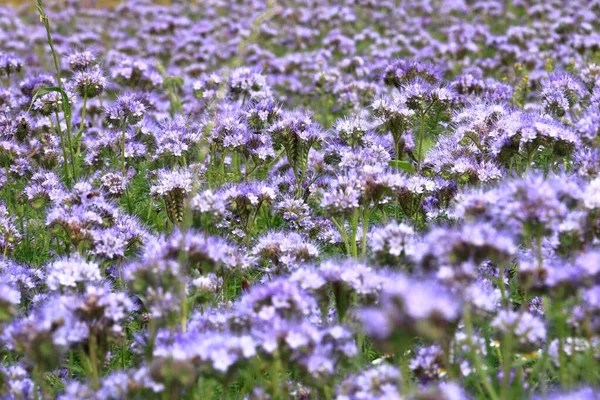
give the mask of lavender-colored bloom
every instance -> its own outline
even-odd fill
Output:
[[[122,233],[117,229],[106,229],[102,230],[96,230],[89,232],[93,242],[93,249],[90,253],[109,259],[121,258],[124,257],[127,244],[127,242],[120,233]]]
[[[261,100],[270,99],[272,96],[270,87],[266,84],[266,77],[258,73],[252,71],[248,68],[243,67],[232,71],[229,81],[229,91],[232,97],[243,101],[250,100],[260,101]]]
[[[414,229],[403,223],[399,224],[394,221],[385,226],[373,228],[369,236],[369,242],[371,249],[375,256],[381,263],[389,265],[396,265],[403,261],[408,261],[415,253],[416,242]]]
[[[112,172],[108,172],[101,177],[100,180],[103,188],[107,191],[109,195],[113,196],[118,197],[122,196],[125,192],[128,183],[128,179],[119,173]]]
[[[151,187],[151,194],[159,196],[165,196],[176,191],[184,195],[190,193],[192,188],[192,174],[190,170],[183,169],[179,170],[174,170],[170,171],[166,170],[159,170],[156,184]]]
[[[385,282],[387,278],[384,274],[378,273],[368,266],[351,260],[341,262],[326,261],[320,264],[318,269],[323,278],[329,283],[336,287],[336,290],[341,290],[342,287],[356,293],[362,297],[368,297],[377,295],[385,286]]]
[[[511,334],[513,338],[517,341],[519,348],[524,351],[530,351],[539,348],[541,343],[546,340],[547,331],[544,321],[539,317],[527,312],[521,313],[514,311],[509,311],[505,310],[500,312],[492,322],[492,327],[494,327],[499,335]]]
[[[10,350],[23,352],[29,360],[37,365],[51,368],[58,363],[61,355],[72,345],[80,343],[88,336],[88,327],[77,319],[70,309],[69,298],[58,296],[46,299],[43,303],[36,307],[30,315],[16,320],[10,325],[8,325],[2,335],[2,340]]]
[[[168,120],[162,123],[159,127],[153,134],[155,149],[154,158],[158,158],[167,156],[180,157],[184,156],[201,138],[201,127],[197,126],[181,117],[177,117],[174,119]]]
[[[546,111],[562,118],[576,103],[584,99],[589,93],[581,82],[576,78],[569,74],[560,72],[551,74],[546,82],[544,82],[539,95],[542,99],[542,103]]]
[[[336,400],[356,400],[369,398],[370,399],[378,399],[400,400],[401,398],[398,382],[400,381],[400,373],[395,367],[383,364],[378,367],[365,370],[356,376],[353,376],[342,382],[336,389]]]
[[[95,69],[80,71],[76,72],[72,77],[75,90],[79,96],[83,98],[86,97],[89,99],[99,96],[104,90],[106,86],[106,80],[99,68],[93,68]]]
[[[311,314],[316,308],[316,303],[314,299],[302,290],[295,284],[283,279],[277,279],[265,285],[262,285],[252,288],[250,292],[241,299],[238,308],[238,313],[245,318],[255,319],[265,322],[271,321],[276,318],[293,321],[300,321],[305,317]]]
[[[393,347],[396,339],[409,335],[415,334],[433,338],[439,338],[447,334],[450,327],[457,323],[462,311],[461,300],[436,281],[412,281],[403,276],[390,276],[386,281],[380,297],[380,302],[379,306],[361,309],[359,315],[367,334],[371,335],[377,342],[385,348]]]
[[[316,245],[304,239],[301,235],[293,233],[285,233],[273,232],[259,238],[257,243],[252,250],[251,254],[257,257],[262,261],[272,265],[274,270],[278,271],[296,267],[300,264],[313,260],[319,255],[319,251]]]
[[[434,66],[424,63],[413,62],[413,61],[403,59],[399,59],[389,65],[384,72],[384,82],[388,85],[392,85],[398,88],[402,88],[405,84],[419,78],[429,83],[435,83],[440,80],[441,74]]]
[[[105,112],[107,121],[112,125],[116,127],[121,127],[123,124],[128,125],[134,125],[141,121],[144,115],[147,111],[147,107],[139,96],[133,93],[127,93],[118,97],[116,101],[111,106],[107,107]]]
[[[143,60],[127,58],[121,61],[112,71],[112,79],[121,85],[132,88],[151,88],[160,86],[163,82],[163,78],[150,64]]]
[[[487,260],[498,262],[506,262],[517,252],[517,246],[514,239],[508,233],[495,229],[491,224],[464,224],[460,230],[449,228],[437,228],[433,230],[424,238],[424,242],[415,258],[424,268],[429,269],[454,265],[470,261],[477,263]]]
[[[151,369],[153,380],[160,383],[166,383],[171,379],[176,379],[185,385],[193,384],[196,371],[200,368],[206,368],[214,374],[225,374],[231,370],[235,369],[234,366],[256,355],[256,344],[252,337],[245,335],[233,335],[225,333],[211,332],[202,333],[190,332],[185,334],[178,334],[163,343],[158,343],[153,352],[153,357]],[[167,365],[171,362],[179,367],[177,376],[168,376],[170,370],[159,365]]]
[[[535,400],[547,399],[552,400],[598,400],[598,389],[593,387],[586,386],[581,388],[569,391],[557,391],[543,395],[535,396],[532,398]]]
[[[69,305],[81,322],[87,324],[89,333],[103,338],[114,337],[118,338],[123,337],[124,333],[122,325],[127,319],[130,313],[136,309],[133,303],[125,292],[112,291],[111,285],[87,285],[81,297],[73,300]]]
[[[443,378],[446,374],[446,367],[443,358],[444,356],[442,348],[438,345],[433,345],[429,346],[424,346],[418,349],[414,357],[410,361],[409,366],[415,376],[422,382],[426,382]]]
[[[0,322],[3,322],[9,319],[12,315],[16,314],[16,306],[20,305],[21,299],[21,293],[15,288],[11,285],[4,283],[0,283],[0,305],[3,312],[0,312]]]
[[[51,91],[40,96],[36,98],[35,102],[33,103],[32,110],[33,110],[44,116],[54,116],[54,114],[58,112],[62,112],[64,98],[61,93],[55,91]],[[69,89],[65,89],[68,98],[69,104],[72,108],[73,104],[73,94],[69,93]]]
[[[100,281],[102,279],[98,264],[87,262],[79,256],[74,256],[66,258],[60,259],[50,264],[46,268],[46,283],[51,290],[75,288],[81,287],[86,284]]]
[[[40,74],[25,78],[19,85],[21,93],[31,99],[37,92],[39,90],[46,87],[50,87],[55,86],[56,82],[52,75],[46,74]]]
[[[349,173],[347,176],[341,176],[332,182],[329,189],[323,194],[321,205],[327,213],[335,215],[343,214],[349,214],[359,208],[361,198],[364,193],[357,176]]]
[[[34,399],[35,385],[27,371],[22,365],[10,365],[4,366],[4,365],[0,367],[0,375],[2,375],[4,380],[4,384],[7,390],[7,400],[28,399]]]
[[[0,77],[9,77],[14,74],[20,73],[22,71],[24,63],[21,58],[14,54],[0,53]]]
[[[22,236],[18,228],[17,229],[15,218],[10,215],[4,204],[0,201],[0,248],[3,249],[5,256],[8,250],[13,250],[15,245],[19,244]]]
[[[192,192],[193,176],[191,169],[177,169],[175,170],[159,170],[157,179],[155,184],[151,186],[150,191],[153,196],[158,197],[162,197],[165,201],[167,214],[172,222],[176,224],[182,222],[184,215],[184,201],[188,194]]]
[[[71,70],[75,72],[85,71],[89,69],[96,64],[96,58],[94,54],[90,51],[78,51],[71,54],[67,57],[67,61]]]

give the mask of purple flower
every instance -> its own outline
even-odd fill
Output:
[[[441,77],[441,72],[432,65],[412,61],[403,59],[399,59],[387,66],[385,70],[383,79],[385,84],[401,88],[406,84],[419,78],[429,83],[435,83],[439,81]]]
[[[273,266],[273,270],[276,272],[297,267],[299,264],[314,260],[319,255],[319,251],[316,245],[307,240],[300,235],[291,232],[289,233],[271,232],[264,236],[259,238],[251,253],[253,256],[257,257],[263,262]]]
[[[399,224],[394,221],[384,226],[373,228],[369,236],[369,243],[372,251],[379,262],[388,265],[397,265],[404,261],[409,261],[415,253],[415,248],[417,244],[415,233],[413,228],[403,223]]]
[[[147,107],[139,96],[133,93],[125,93],[117,98],[115,102],[105,110],[107,122],[116,127],[120,127],[123,125],[134,125],[141,121],[144,115],[147,111]]]
[[[179,157],[185,156],[200,140],[201,136],[201,126],[197,126],[182,117],[178,117],[165,121],[161,124],[157,130],[153,132],[154,144],[155,147],[154,156],[157,159],[168,156]]]
[[[174,224],[178,224],[182,222],[184,217],[184,200],[192,190],[194,176],[190,169],[163,170],[158,171],[156,183],[151,186],[150,191],[153,196],[157,197],[161,197],[165,200],[166,210],[169,218]]]
[[[394,400],[401,400],[401,396],[398,384],[400,380],[400,372],[395,368],[385,364],[362,371],[357,375],[349,377],[336,387],[336,400],[343,400],[376,399],[381,400],[385,399]]]
[[[99,68],[94,68],[94,69],[78,71],[72,76],[74,88],[79,96],[90,99],[99,96],[104,90],[106,86],[106,80]]]
[[[77,319],[70,307],[70,299],[62,296],[54,296],[48,298],[34,309],[29,316],[22,317],[6,327],[2,335],[2,340],[10,350],[22,352],[36,365],[50,371],[60,360],[61,355],[72,345],[80,343],[88,336],[88,327]]]
[[[401,275],[388,277],[380,296],[380,300],[377,306],[366,308],[359,310],[359,316],[366,332],[379,344],[385,348],[392,348],[402,342],[401,338],[413,335],[417,335],[434,339],[438,339],[447,334],[449,329],[457,323],[462,313],[462,304],[461,300],[438,282],[428,280],[412,281]]]
[[[14,54],[0,53],[0,77],[9,77],[14,74],[20,73],[22,71],[24,63],[21,58]]]
[[[75,72],[85,71],[89,69],[96,64],[96,58],[94,54],[90,51],[84,50],[86,51],[78,51],[71,54],[67,57],[67,61],[71,70]]]
[[[492,326],[496,329],[497,334],[502,336],[507,334],[511,334],[513,338],[517,341],[519,349],[526,352],[534,349],[538,349],[545,340],[547,332],[544,321],[539,317],[527,312],[522,313],[514,311],[503,310],[499,312],[492,322]]]
[[[589,93],[581,82],[573,76],[567,73],[558,72],[550,75],[547,81],[543,83],[540,93],[542,99],[542,103],[546,111],[559,117],[563,117],[576,103],[584,99]]]
[[[60,259],[50,264],[46,267],[46,283],[51,290],[75,288],[81,287],[88,283],[98,282],[102,279],[98,264],[87,262],[79,256],[74,256],[66,258]]]

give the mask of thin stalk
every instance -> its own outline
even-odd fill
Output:
[[[503,304],[507,304],[509,302],[508,301],[504,279],[504,274],[505,268],[503,263],[500,263],[498,267],[499,268],[498,277],[498,282],[501,294]]]
[[[152,199],[150,199],[148,208],[147,212],[147,216],[146,220],[148,220],[145,222],[149,223],[150,221],[152,210],[153,203]]]
[[[42,399],[47,400],[53,398],[50,394],[47,386],[44,379],[44,371],[40,370],[38,366],[36,366],[33,371],[34,379],[34,399],[38,399],[38,388],[41,389],[42,395]]]
[[[42,0],[36,0],[36,7],[40,16],[40,19],[43,23],[46,31],[47,39],[51,52],[56,73],[57,77],[57,84],[62,96],[64,92],[63,87],[61,73],[57,54],[55,50],[53,42],[49,23],[49,19],[44,10]],[[71,118],[70,113],[65,112],[65,120],[66,124],[67,136],[69,142],[69,146],[71,146]],[[57,123],[60,125],[58,118],[57,119]],[[65,106],[68,107],[68,104]],[[75,173],[72,175],[75,176]]]
[[[63,89],[62,85],[60,68],[59,66],[58,57],[54,48],[53,41],[51,35],[50,27],[49,23],[49,19],[45,12],[43,8],[43,0],[37,0],[37,4],[36,6],[40,15],[40,19],[44,24],[47,36],[47,40],[49,44],[58,80],[58,85],[59,89]]]
[[[54,112],[57,120],[56,129],[60,139],[62,151],[63,153],[63,158],[65,173],[65,177],[67,182],[71,181],[70,180],[70,175],[68,165],[68,160],[67,151],[64,138],[60,126],[60,121],[59,117],[58,112]],[[50,117],[49,117],[51,121],[52,121]]]
[[[334,217],[331,217],[331,220],[339,231],[344,243],[346,249],[347,255],[351,255],[350,245],[348,240],[348,236],[343,225],[338,222]]]
[[[72,349],[70,352],[69,350],[69,368],[68,366],[69,376],[71,378],[73,378],[73,373],[74,357]]]
[[[97,355],[97,340],[95,335],[91,334],[88,341],[89,348],[92,373],[91,381],[92,387],[97,389],[99,386],[99,370]]]
[[[481,383],[482,383],[488,395],[491,400],[499,400],[498,396],[485,372],[481,358],[478,351],[475,347],[473,343],[473,331],[471,313],[469,305],[465,305],[464,310],[464,321],[465,329],[467,336],[467,343],[471,349],[471,353],[473,357],[473,361],[475,365],[475,369],[480,376]]]
[[[186,283],[185,279],[183,279],[181,285],[182,295],[181,316],[181,328],[184,333],[187,331],[187,324],[188,304],[187,298],[186,291],[187,293],[186,287]]]
[[[412,388],[412,383],[410,379],[411,372],[410,367],[410,358],[405,354],[400,354],[399,357],[399,367],[401,379],[401,386],[400,390],[402,394],[407,395],[411,392]]]
[[[121,153],[122,163],[121,167],[123,174],[125,174],[126,160],[125,154],[126,130],[126,119],[124,118],[122,119],[121,128],[121,134],[122,132],[121,139]]]
[[[361,254],[361,256],[364,260],[366,258],[367,242],[367,237],[369,221],[369,217],[370,211],[368,207],[365,207],[364,212],[363,210],[362,229]]]
[[[297,198],[299,199],[302,198],[302,182],[301,180],[296,166],[294,165],[292,168],[296,183],[297,189],[296,199]]]
[[[274,359],[272,363],[271,375],[272,389],[273,398],[278,399],[284,399],[288,398],[287,391],[285,385],[285,379],[281,379],[280,375],[284,373],[281,357],[278,351],[275,351],[274,355]]]
[[[126,159],[125,155],[126,133],[126,118],[123,118],[121,125],[121,144],[122,162],[121,169],[124,178],[126,175]],[[133,209],[129,192],[126,186],[125,191],[126,201],[129,214],[133,214]]]
[[[5,167],[5,176],[6,180],[5,184],[6,198],[7,205],[12,202],[12,191],[10,175],[10,166],[8,162]]]
[[[83,105],[80,124],[79,129],[80,138],[77,144],[77,157],[79,158],[80,155],[81,145],[83,138],[83,131],[85,123],[87,104],[88,99],[87,97],[87,93],[85,93],[84,96],[83,101]]]
[[[356,209],[353,214],[352,218],[351,231],[350,243],[351,253],[352,257],[357,258],[358,254],[358,251],[356,239],[357,235],[359,219],[360,209]]]
[[[425,137],[425,116],[433,106],[436,103],[434,99],[420,115],[420,125],[419,144],[417,158],[417,163],[416,174],[420,173],[421,167],[422,150],[424,135]]]
[[[421,113],[420,118],[420,124],[419,143],[417,157],[417,166],[416,170],[417,174],[420,173],[421,167],[421,160],[422,150],[423,140],[425,133],[425,126],[424,121],[425,117],[425,113]]]
[[[503,375],[502,384],[502,388],[501,393],[503,398],[510,398],[510,392],[509,394],[510,384],[510,378],[512,366],[512,349],[513,345],[512,342],[513,340],[512,333],[509,332],[504,338],[503,342],[502,361]]]

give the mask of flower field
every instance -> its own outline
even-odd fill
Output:
[[[84,8],[79,1],[31,0],[31,4],[0,7],[0,399],[21,400],[221,399],[272,400],[327,400],[600,399],[600,1],[596,0],[216,0],[159,2],[130,0],[110,8]]]

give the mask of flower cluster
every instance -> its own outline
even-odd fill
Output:
[[[89,399],[340,399],[557,399],[598,397],[600,349],[600,9],[598,1],[472,0],[327,0],[109,1],[36,1],[36,7],[0,7],[0,399]]]

